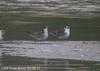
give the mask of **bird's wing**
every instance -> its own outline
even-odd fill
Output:
[[[62,31],[56,31],[51,33],[49,33],[53,36],[57,36],[64,35],[64,32]]]

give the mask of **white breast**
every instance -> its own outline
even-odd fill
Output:
[[[64,32],[65,34],[66,32],[67,36],[70,36],[70,28],[66,28]]]
[[[2,29],[1,31],[0,29],[0,40],[4,39],[3,38],[3,34],[4,34]]]

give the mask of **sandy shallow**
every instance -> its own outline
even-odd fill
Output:
[[[0,41],[0,53],[1,51],[0,55],[2,56],[2,54],[4,54],[14,56],[24,56],[29,57],[44,58],[48,58],[52,59],[50,58],[58,59],[56,58],[63,59],[70,59],[83,60],[98,61],[100,61],[100,41],[19,41],[15,40],[17,41]]]

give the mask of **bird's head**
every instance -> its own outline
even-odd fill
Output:
[[[68,32],[70,31],[70,27],[69,26],[65,26],[64,31],[65,32],[69,33]]]
[[[5,30],[1,29],[0,32],[1,30],[2,35],[5,34]]]
[[[46,26],[44,26],[42,32],[43,30],[44,35],[47,36],[48,36],[48,27]]]

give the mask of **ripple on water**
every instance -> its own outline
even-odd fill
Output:
[[[2,52],[6,54],[8,54],[14,56],[24,56],[29,57],[44,58],[55,58],[68,59],[72,59],[85,60],[89,60],[100,61],[100,55],[98,54],[97,54],[100,50],[100,48],[97,46],[100,46],[100,44],[92,44],[93,41],[87,41],[85,42],[89,44],[83,44],[83,41],[19,41],[15,40],[17,41],[4,41],[0,42],[0,46],[2,46],[1,51]]]

